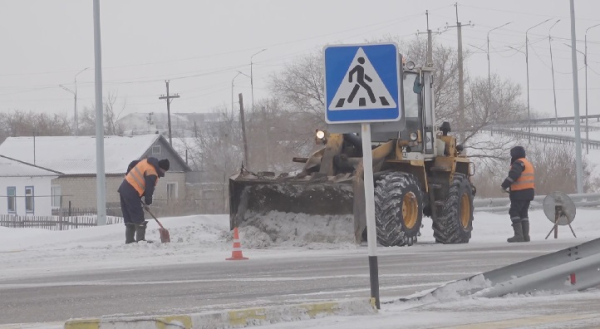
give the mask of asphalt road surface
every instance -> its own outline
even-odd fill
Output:
[[[71,318],[124,314],[166,314],[184,312],[195,312],[289,303],[310,302],[349,297],[369,297],[370,291],[367,247],[358,250],[314,252],[314,256],[240,261],[223,261],[214,263],[136,268],[109,272],[97,269],[66,275],[4,280],[0,281],[0,324],[61,321]],[[444,282],[465,277],[568,247],[576,244],[554,241],[523,244],[484,244],[448,245],[421,244],[404,248],[378,248],[381,299],[385,301],[437,286]],[[596,305],[586,305],[600,310],[600,300]]]

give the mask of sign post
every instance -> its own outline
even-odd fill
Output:
[[[325,73],[326,123],[334,125],[339,124],[360,124],[363,154],[365,200],[370,281],[371,285],[371,297],[375,299],[376,307],[380,308],[379,292],[378,269],[376,250],[377,244],[375,214],[373,169],[372,159],[371,124],[375,125],[393,121],[400,121],[403,116],[401,107],[400,86],[400,59],[397,45],[392,43],[379,44],[339,45],[324,47]]]

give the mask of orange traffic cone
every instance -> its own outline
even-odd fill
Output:
[[[244,257],[241,248],[241,244],[240,242],[238,228],[236,227],[235,226],[234,230],[233,249],[231,258],[226,258],[226,260],[246,260],[249,258]]]

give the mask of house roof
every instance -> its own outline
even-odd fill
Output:
[[[41,136],[35,138],[35,164],[47,168],[61,172],[68,175],[87,174],[96,174],[96,138],[91,136]],[[105,136],[104,141],[105,174],[124,174],[131,160],[140,159],[151,146],[161,135],[153,134],[151,135],[140,135],[127,137],[117,136]],[[34,163],[34,137],[9,137],[0,146],[0,154],[29,163]]]
[[[28,163],[21,161],[2,155],[0,155],[0,177],[30,177],[37,176],[35,177],[45,176],[56,177],[62,174],[62,173],[41,167]]]

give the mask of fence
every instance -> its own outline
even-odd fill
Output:
[[[97,226],[97,220],[96,216],[72,216],[68,217],[58,216],[29,216],[7,215],[0,215],[0,227],[17,228],[36,228],[52,230],[63,230],[76,229],[86,227]],[[121,217],[107,216],[107,224],[111,225],[112,224],[122,223],[123,219]]]
[[[507,212],[510,207],[510,202],[509,198],[489,198],[487,199],[476,199],[473,201],[474,211],[497,212]],[[600,194],[569,194],[569,196],[573,201],[576,207],[596,207],[600,206]],[[546,196],[544,195],[537,195],[530,205],[530,209],[543,209],[543,201]]]
[[[69,202],[69,207],[63,208],[58,208],[52,209],[52,216],[63,216],[67,217],[76,216],[96,216],[97,212],[96,208],[85,208],[71,207],[71,202]],[[122,213],[121,210],[120,205],[115,205],[107,202],[106,211],[106,215],[116,217],[122,217]]]

